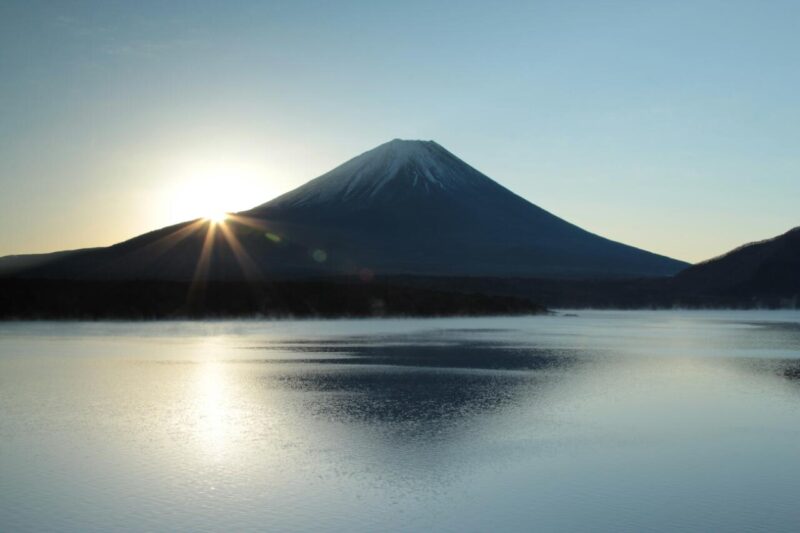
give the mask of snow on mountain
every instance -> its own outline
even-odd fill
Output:
[[[394,139],[354,158],[302,186],[259,207],[272,206],[297,206],[333,202],[358,202],[363,205],[374,202],[381,194],[393,189],[397,192],[450,192],[475,190],[494,182],[433,141],[406,140]]]

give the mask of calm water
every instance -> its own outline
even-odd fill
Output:
[[[341,531],[426,530],[464,531],[591,530],[798,531],[800,517],[800,312],[580,312],[576,316],[422,320],[162,323],[0,323],[0,531],[212,530]]]

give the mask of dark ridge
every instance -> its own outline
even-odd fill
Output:
[[[99,248],[89,248],[48,253],[11,255],[0,257],[0,275],[5,276],[11,275],[51,263],[57,260],[66,258],[81,253],[101,249]]]
[[[236,282],[209,282],[198,285],[182,282],[150,281],[83,281],[0,279],[0,319],[154,319],[251,317],[287,318],[366,317],[414,316],[423,317],[539,314],[547,311],[543,306],[525,298],[475,292],[413,287],[383,280],[367,283],[352,279],[260,283]]]
[[[676,279],[679,286],[685,289],[709,293],[750,294],[768,296],[785,296],[800,293],[800,226],[777,237],[745,245],[719,257],[693,266],[680,273]]]

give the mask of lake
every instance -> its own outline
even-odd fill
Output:
[[[306,531],[722,531],[798,531],[800,515],[800,311],[577,311],[550,316],[499,318],[379,320],[154,322],[16,322],[0,324],[0,531],[235,530]]]

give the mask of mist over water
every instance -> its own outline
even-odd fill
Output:
[[[0,323],[0,529],[6,531],[209,530],[435,530],[464,531],[509,530],[795,530],[800,522],[800,458],[800,312],[581,312],[568,316],[466,319],[108,323]]]

